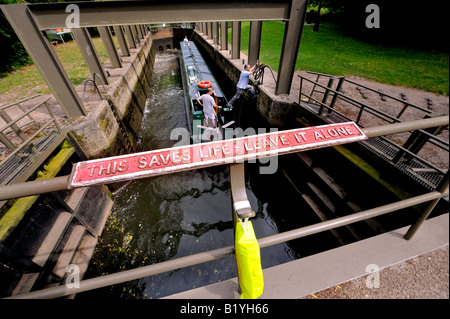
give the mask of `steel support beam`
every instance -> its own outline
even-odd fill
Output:
[[[206,22],[202,22],[202,30],[204,31],[202,31],[205,36],[207,32],[207,26]]]
[[[136,25],[132,25],[131,27],[133,32],[133,39],[135,42],[136,44],[136,42],[140,43],[140,38],[138,33],[138,29]]]
[[[111,63],[113,68],[120,68],[122,67],[121,62],[119,57],[115,46],[113,40],[110,30],[108,26],[99,26],[98,29],[103,43],[105,47]]]
[[[125,32],[126,35],[129,48],[136,48],[136,44],[134,39],[133,30],[131,26],[129,25],[124,26]]]
[[[241,28],[241,22],[239,21],[233,21],[232,26],[232,53],[231,58],[234,59],[240,59],[240,48],[241,40],[240,42]]]
[[[219,24],[218,22],[214,22],[212,23],[213,35],[213,43],[217,45],[219,44]]]
[[[2,10],[19,38],[55,97],[68,117],[75,116],[82,116],[87,114],[80,98],[72,84],[59,59],[50,43],[42,34],[33,15],[25,4],[18,4],[14,5],[2,6]]]
[[[142,31],[141,25],[136,25],[137,33],[139,37],[139,39],[143,39],[144,37]]]
[[[307,8],[307,0],[292,0],[292,4],[290,12],[289,21],[286,22],[282,49],[279,67],[278,76],[275,92],[276,95],[286,94],[290,93],[291,86],[300,44],[301,37]]]
[[[108,80],[106,74],[100,61],[98,55],[87,28],[75,28],[70,30],[74,37],[78,47],[89,69],[90,74],[97,73],[101,78],[105,84],[108,84]]]
[[[114,31],[119,43],[120,49],[123,57],[124,56],[130,56],[130,53],[128,47],[126,43],[125,36],[121,26],[113,26]]]
[[[208,22],[206,23],[207,27],[207,35],[208,39],[211,39],[212,37],[212,22]]]
[[[163,1],[101,1],[77,2],[81,17],[79,27],[125,25],[131,22],[138,24],[182,23],[186,21],[193,22],[247,21],[252,20],[288,20],[291,0],[269,1],[256,0],[236,1],[224,1],[220,0],[202,1],[167,0]],[[40,29],[66,28],[66,20],[70,14],[66,12],[68,3],[49,3],[47,4],[31,4],[27,5],[36,17]]]
[[[221,44],[221,50],[228,50],[228,23],[227,21],[223,21],[219,24],[221,24],[221,28],[220,35],[221,41],[220,46]]]
[[[260,50],[261,37],[262,29],[262,21],[251,21],[250,25],[249,46],[248,53],[249,51],[248,58],[248,63],[252,66],[259,60]]]

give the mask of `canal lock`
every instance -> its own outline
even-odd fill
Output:
[[[221,247],[233,244],[233,229],[231,212],[230,185],[226,166],[209,168],[129,182],[115,192],[113,209],[90,264],[86,278],[94,277],[130,269]],[[247,195],[256,215],[252,220],[257,237],[260,238],[342,216],[391,202],[399,198],[394,194],[369,177],[334,148],[328,148],[277,157],[278,168],[274,174],[260,174],[260,169],[266,165],[257,161],[245,163]],[[143,116],[139,146],[141,151],[169,147],[177,143],[168,138],[173,128],[187,127],[184,105],[184,96],[177,59],[175,54],[157,54],[150,91]],[[84,293],[78,294],[78,298],[102,297],[121,298],[159,298],[183,291],[225,280],[237,276],[234,255],[222,259]],[[388,216],[361,222],[262,249],[261,254],[263,269],[338,247],[394,229],[411,221],[417,214],[417,208],[403,211],[395,219]],[[238,109],[241,125],[270,129],[264,119],[252,110],[251,101],[242,101],[241,106],[246,105],[245,112]]]

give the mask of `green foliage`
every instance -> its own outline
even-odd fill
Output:
[[[448,54],[430,50],[425,50],[409,46],[407,41],[399,41],[398,45],[368,42],[356,37],[351,36],[339,26],[332,24],[322,24],[319,32],[313,32],[313,25],[305,25],[303,30],[301,43],[296,65],[296,70],[306,70],[336,75],[355,75],[379,82],[421,89],[431,92],[449,95],[449,63]],[[284,31],[284,23],[276,21],[263,22],[260,59],[262,63],[270,65],[274,70],[278,70]],[[241,50],[248,54],[249,22],[242,22]]]
[[[0,43],[2,48],[0,51],[0,77],[2,77],[2,73],[10,71],[23,65],[28,64],[32,62],[28,55],[28,54],[22,45],[3,13],[0,10]],[[6,0],[0,0],[0,4],[10,4],[14,1]]]

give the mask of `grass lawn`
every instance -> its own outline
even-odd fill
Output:
[[[50,90],[34,64],[31,64],[14,71],[0,78],[0,95],[9,95],[12,99],[2,98],[2,105],[7,104],[26,97],[41,93],[42,94],[50,93]],[[88,68],[84,61],[75,41],[66,41],[66,44],[60,44],[54,47],[54,48],[70,79],[75,86],[83,82],[86,78],[90,76]],[[106,51],[100,37],[92,38],[101,62],[104,63],[108,58]]]
[[[328,24],[322,24],[318,32],[312,32],[313,25],[304,26],[301,43],[296,65],[296,70],[306,70],[342,76],[355,75],[379,82],[419,89],[440,94],[449,94],[449,54],[442,53],[366,43],[351,37],[343,36],[336,26]],[[268,21],[263,23],[261,45],[260,61],[271,66],[274,70],[278,70],[279,60],[284,32],[284,23],[276,21]],[[250,22],[242,22],[241,43],[241,50],[247,54]],[[231,41],[231,29],[229,29],[229,41]]]

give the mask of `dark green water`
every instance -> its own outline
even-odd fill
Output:
[[[134,268],[213,249],[233,244],[233,230],[231,210],[230,189],[227,167],[222,166],[133,181],[114,194],[114,207],[99,242],[85,278],[93,277]],[[184,96],[176,55],[157,55],[154,74],[142,126],[141,147],[143,151],[170,147],[176,142],[169,139],[172,129],[179,127],[187,127],[184,105]],[[234,255],[222,259],[121,284],[80,294],[78,298],[94,297],[99,298],[157,298],[235,277],[237,273]],[[267,205],[258,200],[249,187],[247,192],[251,204],[257,215],[253,222],[257,236],[262,237],[277,233],[279,227],[267,212]],[[286,243],[262,249],[262,263],[264,268],[295,259],[295,254]]]

